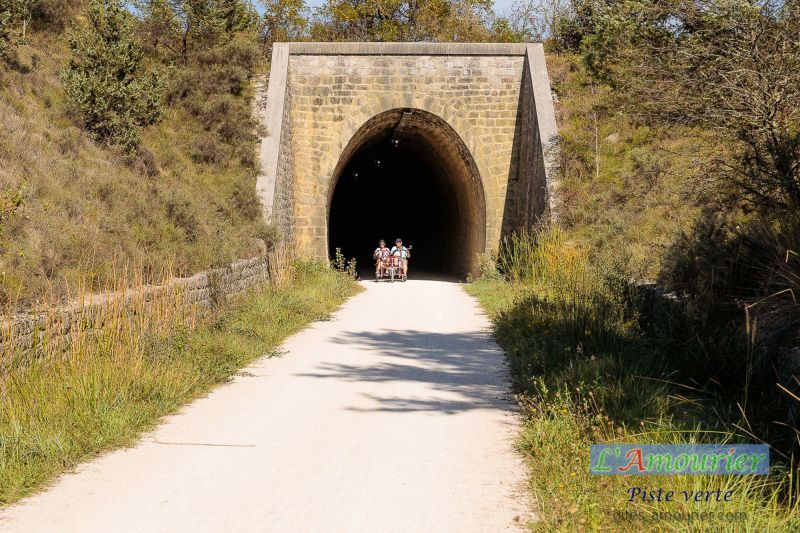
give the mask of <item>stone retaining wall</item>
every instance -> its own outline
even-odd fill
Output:
[[[13,343],[16,348],[30,348],[43,341],[46,333],[48,343],[66,340],[74,330],[89,331],[101,329],[105,322],[127,307],[133,308],[133,314],[142,307],[174,296],[177,305],[188,306],[213,307],[221,304],[227,299],[241,295],[249,289],[270,279],[272,262],[268,256],[237,261],[225,267],[203,272],[187,278],[178,278],[164,285],[150,286],[118,293],[92,295],[79,302],[58,309],[36,314],[17,315],[0,319],[0,350],[4,351]]]

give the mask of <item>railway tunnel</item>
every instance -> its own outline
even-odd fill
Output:
[[[372,253],[380,239],[384,239],[390,247],[398,237],[403,239],[404,245],[412,247],[411,270],[416,274],[440,274],[462,277],[471,270],[475,257],[485,246],[486,208],[481,178],[472,156],[456,132],[442,119],[436,115],[419,109],[399,108],[378,114],[361,126],[343,151],[335,170],[328,211],[328,252],[332,259],[338,247],[346,257],[355,257],[361,271],[367,273],[371,271]]]
[[[412,278],[428,272],[459,277],[478,271],[479,254],[496,252],[504,236],[557,218],[557,130],[543,46],[533,43],[274,43],[268,87],[254,102],[263,125],[256,187],[266,221],[274,225],[291,254],[321,260],[331,258],[338,247],[367,274],[374,267],[371,255],[380,238],[392,243],[397,236],[413,247]]]

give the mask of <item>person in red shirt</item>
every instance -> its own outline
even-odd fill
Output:
[[[382,269],[386,262],[390,256],[390,249],[386,245],[384,240],[380,240],[378,247],[374,252],[373,256],[376,261],[376,279],[380,277]]]

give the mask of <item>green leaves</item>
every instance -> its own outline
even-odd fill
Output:
[[[491,2],[487,0],[328,0],[316,12],[316,20],[312,30],[312,38],[317,40],[372,41],[482,41],[491,40],[492,35],[488,27],[493,15]]]
[[[12,63],[15,58],[16,47],[21,44],[24,44],[29,25],[32,17],[32,11],[38,3],[38,0],[0,0],[0,62]]]
[[[264,14],[262,22],[262,40],[269,49],[273,42],[282,42],[295,40],[301,37],[307,29],[308,23],[308,10],[304,0],[259,0],[264,7]]]
[[[144,65],[142,51],[135,38],[136,22],[133,16],[124,8],[119,0],[89,0],[85,11],[86,23],[75,26],[69,38],[70,60],[61,72],[65,90],[82,117],[83,125],[98,142],[108,145],[118,146],[128,153],[132,153],[138,145],[142,128],[157,121],[161,117],[163,106],[164,77]]]
[[[660,2],[646,2],[638,0],[576,0],[575,20],[582,21],[580,49],[591,74],[614,87],[624,106],[634,113],[662,124],[683,124],[701,128],[715,135],[730,148],[731,154],[720,154],[707,175],[717,181],[730,201],[767,214],[794,212],[800,205],[800,42],[800,11],[795,3],[776,4],[751,0],[713,0],[702,3],[667,0]]]

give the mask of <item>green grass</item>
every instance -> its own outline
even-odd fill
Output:
[[[507,355],[515,387],[523,404],[524,422],[518,445],[530,468],[529,486],[538,504],[539,521],[529,526],[538,531],[623,531],[650,530],[789,531],[799,529],[797,471],[791,463],[773,454],[773,472],[769,477],[679,476],[596,476],[589,474],[589,448],[591,443],[680,443],[753,442],[743,429],[749,427],[736,408],[719,395],[691,381],[693,361],[700,356],[671,340],[656,337],[640,329],[629,295],[615,270],[594,266],[557,229],[528,238],[514,238],[498,263],[503,273],[486,270],[484,277],[468,286],[468,291],[477,297],[492,318],[496,338]],[[628,502],[627,489],[633,487],[673,490],[734,490],[733,501],[726,503],[660,503]],[[705,522],[615,520],[614,511],[640,511],[648,518],[654,511],[746,513],[743,521],[716,520]]]
[[[315,263],[300,263],[295,266],[292,281],[284,286],[268,285],[228,307],[206,315],[187,312],[173,300],[168,299],[135,316],[123,311],[107,324],[98,337],[81,334],[71,343],[62,359],[47,357],[36,363],[7,370],[0,383],[0,503],[8,504],[43,487],[58,475],[106,450],[134,444],[140,433],[155,426],[161,418],[227,380],[242,367],[258,357],[278,355],[275,350],[283,339],[314,321],[324,319],[347,298],[358,291],[358,287],[350,278]],[[14,355],[5,353],[6,363]]]

